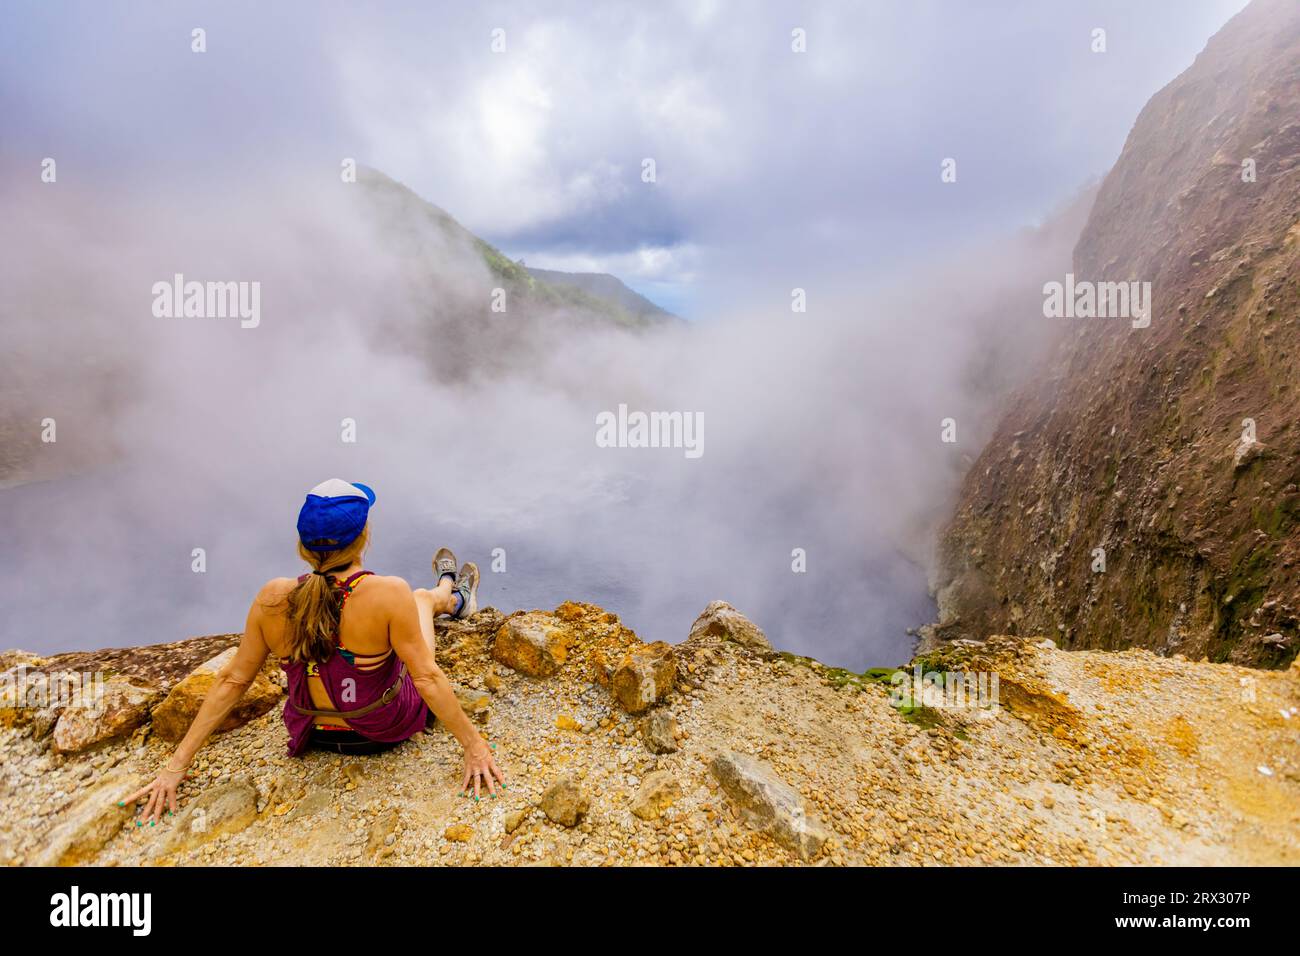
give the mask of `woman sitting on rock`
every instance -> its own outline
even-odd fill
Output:
[[[376,496],[367,486],[330,478],[310,491],[298,517],[299,554],[313,569],[296,579],[276,577],[263,586],[252,604],[238,652],[202,704],[189,729],[156,779],[128,799],[146,799],[140,819],[159,820],[165,808],[175,812],[177,788],[199,749],[233,709],[273,652],[287,675],[288,697],[283,712],[292,756],[314,746],[345,754],[369,754],[388,749],[422,731],[432,710],[464,747],[463,790],[494,795],[504,779],[486,743],[468,720],[435,659],[434,618],[441,613],[464,618],[476,612],[477,567],[471,562],[457,569],[455,556],[445,547],[434,556],[435,588],[412,590],[403,578],[379,576],[361,568],[369,536],[368,515]]]

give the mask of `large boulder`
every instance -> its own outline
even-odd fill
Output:
[[[235,833],[247,827],[257,816],[257,790],[248,779],[242,777],[206,789],[174,818],[164,818],[172,823],[151,852],[151,856],[159,856],[189,849],[223,834]]]
[[[504,829],[507,834],[511,834],[520,827],[531,813],[532,807],[526,806],[511,811],[506,814],[504,820]]]
[[[647,775],[643,780],[637,792],[631,800],[630,809],[632,813],[643,820],[652,821],[658,819],[682,794],[681,785],[669,770],[658,770]]]
[[[98,673],[109,674],[141,686],[157,686],[167,691],[202,663],[240,642],[241,634],[228,634],[194,638],[163,644],[152,644],[71,652],[53,655],[35,662],[33,666],[42,672],[85,674]],[[0,661],[11,659],[5,655],[0,655]]]
[[[678,670],[672,646],[664,642],[655,642],[634,647],[626,654],[614,670],[610,680],[610,691],[624,711],[634,714],[643,712],[665,697],[674,687]]]
[[[77,677],[73,674],[48,674],[38,667],[43,662],[41,658],[18,651],[8,651],[1,655],[6,662],[10,662],[0,674],[0,728],[27,725],[39,720],[44,726],[36,736],[43,737],[49,731],[66,705],[65,685]]]
[[[536,677],[549,677],[556,673],[567,659],[573,642],[572,631],[552,614],[538,610],[511,616],[497,631],[493,645],[492,655],[495,660],[521,673]]]
[[[746,824],[771,836],[779,843],[806,861],[814,857],[829,837],[829,833],[818,819],[809,814],[799,793],[778,778],[769,766],[753,758],[733,752],[723,752],[713,758],[709,767],[723,789],[738,807]]]
[[[474,829],[467,824],[462,823],[460,824],[453,824],[445,829],[443,835],[444,839],[450,842],[462,843],[466,843],[470,842],[474,834]]]
[[[716,636],[736,643],[759,654],[771,654],[774,648],[762,630],[727,602],[715,601],[710,603],[692,625],[688,640],[709,636]]]
[[[544,793],[540,802],[540,807],[548,818],[555,822],[567,827],[575,826],[589,810],[590,799],[578,780],[570,777],[564,777],[552,784]]]
[[[150,708],[162,695],[160,690],[153,686],[139,686],[124,680],[114,678],[105,682],[85,699],[63,709],[53,728],[52,747],[56,752],[65,754],[81,752],[103,742],[127,735],[143,724],[149,717]]]
[[[678,749],[677,737],[678,727],[676,720],[665,709],[661,708],[652,712],[644,721],[641,728],[642,739],[649,751],[655,754],[675,753]]]
[[[87,791],[72,805],[58,814],[59,823],[42,839],[42,848],[30,862],[37,866],[72,866],[93,863],[100,850],[131,820],[136,808],[134,804],[118,806],[124,799],[143,785],[143,777],[119,769],[113,772],[100,783]]]
[[[163,739],[172,742],[178,741],[184,736],[208,693],[217,683],[222,670],[233,658],[238,648],[232,647],[197,667],[186,677],[174,686],[166,699],[152,711],[153,732]],[[255,678],[239,702],[227,717],[217,728],[218,733],[232,730],[264,714],[280,701],[283,691],[280,685],[270,679],[264,669]]]

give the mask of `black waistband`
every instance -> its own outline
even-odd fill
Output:
[[[361,755],[379,753],[397,746],[399,742],[386,742],[373,740],[353,730],[348,729],[323,731],[313,727],[310,732],[309,741],[310,746],[343,754],[352,754]]]

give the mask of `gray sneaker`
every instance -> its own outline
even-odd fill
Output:
[[[479,581],[479,572],[476,564],[467,561],[460,569],[454,590],[462,594],[463,602],[460,612],[453,616],[459,619],[467,618],[477,612],[477,589]]]
[[[450,574],[454,576],[457,574],[457,563],[455,555],[450,549],[444,547],[439,549],[434,556],[432,563],[432,567],[434,575],[435,588],[444,574]]]

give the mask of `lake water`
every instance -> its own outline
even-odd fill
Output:
[[[380,504],[372,514],[373,545],[366,564],[380,573],[399,574],[418,586],[429,585],[431,553],[445,543],[463,560],[475,560],[483,571],[479,603],[507,610],[553,607],[565,600],[583,600],[613,611],[645,640],[681,641],[709,601],[727,600],[760,625],[777,647],[854,669],[905,663],[914,643],[905,630],[934,619],[923,568],[865,538],[836,535],[833,522],[808,521],[799,544],[809,555],[806,573],[793,573],[787,525],[753,522],[754,508],[737,505],[733,535],[718,535],[716,522],[706,528],[689,508],[666,505],[648,494],[620,493],[579,508],[561,503],[517,515],[452,515],[414,500],[386,500],[380,485]],[[140,494],[141,475],[119,467],[90,475],[0,489],[0,519],[7,530],[0,566],[4,581],[0,644],[43,653],[166,642],[203,634],[240,631],[252,596],[265,578],[302,573],[292,542],[296,506],[249,514],[172,488],[164,501]],[[205,542],[206,572],[194,573],[191,554],[196,541]],[[505,551],[505,570],[492,571],[494,548]]]

